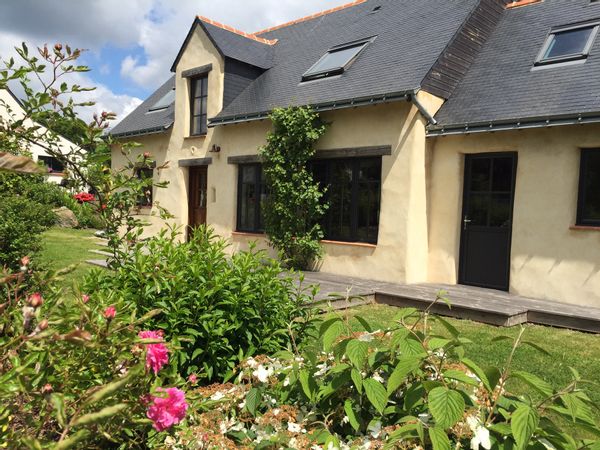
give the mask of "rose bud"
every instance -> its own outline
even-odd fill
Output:
[[[62,49],[62,44],[58,43],[56,43],[54,47],[55,50],[57,51],[61,51]]]
[[[50,393],[53,391],[52,385],[48,383],[43,386],[41,391],[43,394]]]
[[[37,292],[29,296],[28,301],[28,302],[33,308],[37,308],[43,304],[43,299],[40,293],[38,292]]]
[[[43,319],[38,325],[38,327],[40,331],[45,331],[43,330],[47,329],[49,324],[47,319]]]
[[[151,156],[149,152],[144,152],[143,155],[144,158],[147,159],[151,157],[149,156]]]
[[[84,304],[88,303],[89,299],[90,299],[89,295],[85,294],[83,294],[82,297],[82,301]]]

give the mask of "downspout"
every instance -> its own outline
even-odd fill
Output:
[[[438,122],[436,120],[427,110],[424,106],[418,99],[416,93],[413,93],[409,95],[410,102],[414,104],[422,115],[427,119],[429,125],[437,125]]]

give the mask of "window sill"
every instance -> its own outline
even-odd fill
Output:
[[[232,231],[232,236],[237,236],[256,237],[265,237],[267,236],[263,233],[255,232],[248,232],[234,231],[233,233]]]
[[[569,227],[570,230],[579,231],[600,231],[600,226],[580,225],[574,225]]]
[[[192,139],[205,138],[206,138],[207,134],[208,133],[205,133],[203,134],[189,135],[185,137],[184,136],[184,140]]]
[[[377,248],[377,244],[373,244],[360,242],[349,242],[341,241],[325,240],[321,240],[323,241],[319,241],[323,244],[328,244],[346,246],[350,246],[366,248],[374,249]]]

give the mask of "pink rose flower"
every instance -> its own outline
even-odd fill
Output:
[[[112,320],[116,315],[116,309],[113,304],[105,309],[103,314],[106,319],[108,320]]]
[[[85,294],[83,294],[82,297],[82,301],[84,304],[88,303],[89,299],[90,299],[89,295]]]
[[[192,384],[195,384],[197,381],[197,375],[193,373],[188,376],[188,382]]]
[[[28,297],[28,303],[29,303],[31,307],[36,308],[42,305],[43,303],[43,298],[42,296],[39,292],[35,292]]]
[[[21,258],[21,262],[22,266],[28,266],[30,262],[30,260],[29,256],[25,256]]]
[[[153,427],[159,432],[169,428],[181,422],[185,417],[188,406],[185,400],[185,394],[182,390],[175,388],[162,389],[157,387],[157,391],[167,393],[167,397],[153,397],[152,402],[148,408],[147,413],[147,417],[153,421]]]
[[[150,344],[146,344],[147,349],[146,358],[146,369],[151,368],[156,375],[164,365],[168,363],[168,350],[164,344],[160,343],[154,343]],[[143,331],[138,334],[140,339],[154,339],[161,340],[163,339],[162,332],[158,331]]]

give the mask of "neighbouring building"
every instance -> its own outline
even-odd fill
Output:
[[[65,179],[65,170],[64,166],[59,159],[48,154],[46,146],[43,142],[30,142],[25,150],[31,154],[31,158],[35,161],[42,162],[48,168],[47,181],[54,183],[59,184]],[[23,119],[24,113],[21,101],[8,89],[0,89],[0,122],[4,122],[8,123],[13,121]],[[77,149],[76,145],[59,135],[58,147],[63,154],[67,154],[73,151],[73,149]],[[41,125],[38,133],[42,134],[47,130]],[[33,123],[29,121],[28,126],[33,126]]]
[[[139,141],[165,169],[143,168],[146,176],[170,183],[167,189],[154,189],[153,199],[174,214],[174,223],[184,227],[207,223],[233,243],[232,249],[245,248],[251,240],[267,245],[261,229],[261,200],[266,196],[258,151],[270,129],[269,111],[278,106],[312,105],[331,126],[317,146],[316,175],[327,187],[330,207],[323,224],[326,236],[321,271],[400,283],[458,283],[505,290],[525,296],[600,307],[600,38],[600,2],[588,0],[416,0],[359,0],[343,6],[252,34],[197,16],[173,64],[170,79],[111,131],[117,137]],[[143,209],[155,230],[163,224],[152,216],[152,206]],[[117,167],[124,163],[116,148],[111,161]]]

